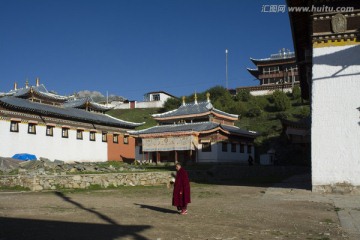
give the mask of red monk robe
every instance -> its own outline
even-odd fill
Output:
[[[187,204],[191,202],[190,197],[190,185],[188,175],[186,171],[182,168],[180,164],[176,164],[177,173],[175,183],[174,182],[173,199],[172,204],[177,207],[180,212],[181,209],[181,214],[187,214]]]

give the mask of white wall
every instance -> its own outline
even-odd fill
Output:
[[[228,162],[239,163],[247,163],[248,158],[249,154],[247,152],[247,145],[245,145],[244,153],[240,153],[240,144],[236,144],[236,152],[231,152],[231,145],[230,143],[226,144],[228,145],[228,151],[223,153],[222,148],[222,144],[223,143],[219,142],[217,143],[213,143],[212,146],[212,151],[210,152],[202,152],[202,144],[198,144],[198,162],[213,162],[224,163]],[[254,159],[254,146],[251,146],[252,149],[251,154]]]
[[[222,152],[222,146],[221,142],[218,143],[213,143],[212,146],[212,151],[210,152],[202,152],[202,144],[198,144],[197,157],[196,161],[199,163],[206,163],[215,162],[219,163],[224,162],[244,163],[248,164],[248,158],[249,154],[247,152],[247,145],[245,145],[245,151],[244,153],[240,153],[240,146],[238,143],[236,147],[236,152],[231,152],[231,144],[228,144],[228,152]],[[145,155],[141,154],[139,154],[139,146],[136,146],[135,151],[135,159],[140,161],[147,160]],[[252,146],[252,152],[251,154],[254,159],[254,146]],[[150,160],[152,155],[150,152],[149,154]]]
[[[275,92],[275,89],[272,89],[270,90],[256,90],[250,91],[250,94],[253,96],[257,96],[270,95],[274,93]],[[292,92],[292,88],[285,88],[283,89],[276,89],[277,90],[279,90],[287,93],[290,92],[290,93]]]
[[[313,190],[322,185],[331,185],[344,182],[354,186],[360,186],[360,114],[358,109],[360,106],[360,45],[353,45],[351,46],[346,46],[315,48],[313,50],[312,103],[312,127],[311,131],[312,157],[312,178]]]
[[[216,143],[212,143],[211,146],[211,152],[202,152],[202,143],[198,144],[198,149],[197,154],[198,152],[197,158],[197,162],[201,163],[206,162],[217,162],[218,152],[218,148]]]
[[[46,126],[42,125],[36,125],[36,135],[32,134],[28,134],[28,123],[19,123],[19,132],[10,132],[10,121],[0,120],[0,156],[5,157],[11,157],[17,153],[26,153],[35,154],[37,158],[44,157],[54,161],[56,159],[68,162],[77,161],[85,161],[89,162],[102,161],[107,161],[107,143],[102,141],[102,133],[96,133],[96,141],[89,141],[89,132],[85,131],[83,133],[83,140],[76,139],[76,130],[69,129],[69,138],[62,138],[62,129],[58,127],[54,128],[53,136],[46,136]]]

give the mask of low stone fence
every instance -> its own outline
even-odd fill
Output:
[[[6,175],[0,176],[0,187],[19,187],[28,188],[32,191],[34,191],[64,189],[85,189],[94,186],[99,186],[103,188],[122,186],[137,186],[141,185],[143,186],[168,184],[170,180],[172,172],[142,172],[138,173],[119,173],[97,174],[66,175],[37,175],[33,176],[27,175]]]

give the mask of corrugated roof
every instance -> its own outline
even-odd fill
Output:
[[[124,121],[110,116],[105,114],[89,112],[81,109],[73,108],[67,108],[38,103],[32,102],[28,100],[14,97],[4,97],[0,99],[0,105],[1,105],[8,109],[13,109],[25,112],[62,118],[94,123],[104,125],[119,127],[124,127],[133,128],[141,125],[145,123],[136,123]]]

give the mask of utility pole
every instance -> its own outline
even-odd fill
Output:
[[[228,49],[225,49],[226,61],[226,88],[228,91]]]

